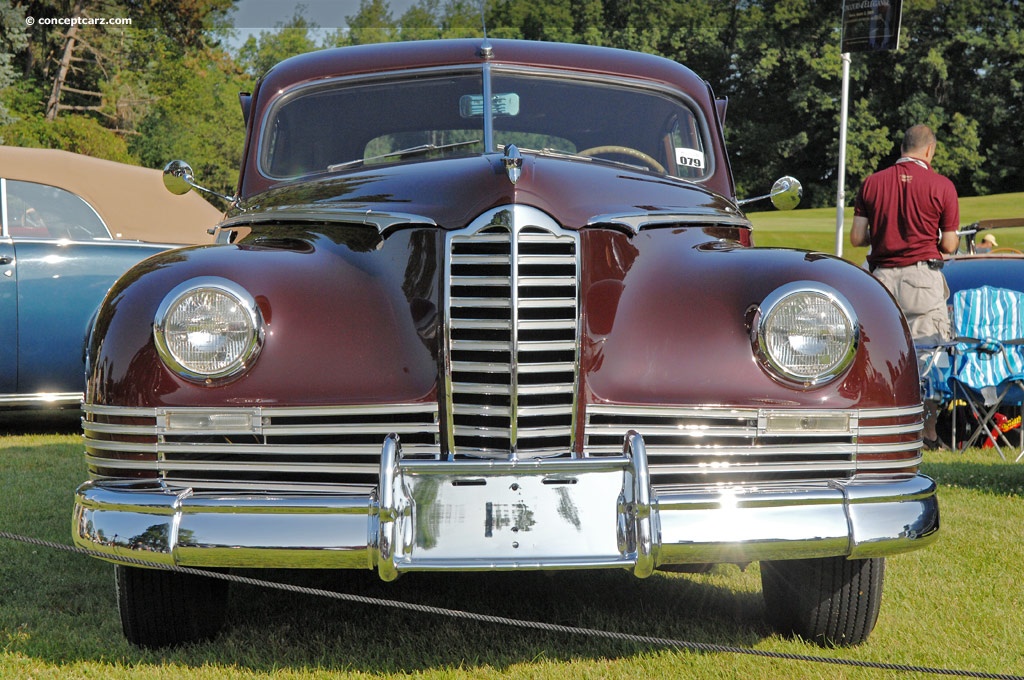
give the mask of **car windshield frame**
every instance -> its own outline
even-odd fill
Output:
[[[555,68],[490,63],[393,71],[382,74],[344,76],[300,84],[279,94],[263,116],[257,141],[258,172],[274,182],[297,180],[372,166],[499,152],[510,144],[549,155],[623,164],[671,178],[700,183],[711,177],[716,169],[708,123],[693,97],[666,84],[625,76],[587,73]],[[447,96],[453,107],[434,114],[411,105],[419,101],[437,101]],[[640,153],[593,152],[611,147],[623,147]],[[396,91],[403,91],[406,106],[396,106]],[[344,129],[347,135],[324,135],[325,129]],[[467,97],[473,97],[473,115],[467,115]],[[608,115],[611,106],[622,113],[617,118]],[[333,125],[325,117],[339,111]],[[546,101],[543,92],[560,95]],[[646,158],[657,157],[660,163],[652,165]],[[275,152],[287,148],[291,157]],[[521,93],[528,93],[519,110]],[[345,107],[335,104],[348,97]],[[644,114],[651,124],[642,124]],[[308,156],[298,160],[299,151]],[[388,111],[409,111],[405,115]]]

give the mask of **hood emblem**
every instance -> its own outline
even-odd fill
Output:
[[[509,179],[514,185],[521,176],[521,170],[523,162],[523,158],[518,149],[515,145],[510,144],[505,147],[504,154],[502,161]]]

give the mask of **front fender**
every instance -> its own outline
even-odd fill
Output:
[[[207,246],[178,250],[152,259],[129,271],[112,291],[98,317],[90,349],[93,358],[86,399],[92,403],[155,406],[226,404],[329,404],[415,401],[433,393],[437,380],[437,280],[438,256],[436,229],[410,229],[393,234],[385,241],[372,229],[361,226],[337,226],[325,234],[276,226],[273,239],[253,237],[240,244]],[[151,332],[158,304],[178,284],[200,276],[224,277],[247,289],[260,308],[266,327],[264,346],[257,360],[239,378],[210,386],[193,383],[171,372],[158,357]]]
[[[645,230],[631,238],[610,230],[597,230],[584,234],[584,261],[617,263],[592,272],[586,290],[583,350],[583,378],[590,403],[662,404],[710,404],[740,406],[813,406],[817,408],[886,407],[919,403],[920,389],[912,341],[898,306],[886,289],[865,271],[835,257],[819,253],[769,248],[744,248],[733,244],[681,237],[676,229]],[[853,364],[840,378],[812,390],[786,383],[772,376],[754,356],[749,325],[754,312],[770,292],[791,281],[815,281],[834,288],[850,301],[858,317],[862,338]]]

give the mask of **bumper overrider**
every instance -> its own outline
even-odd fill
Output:
[[[351,493],[233,492],[193,489],[156,480],[137,481],[93,480],[77,490],[73,532],[75,543],[113,561],[126,556],[159,564],[197,567],[348,568],[375,569],[383,580],[393,580],[403,572],[550,569],[625,568],[644,578],[660,565],[814,558],[845,555],[851,559],[881,557],[926,546],[937,537],[939,518],[935,481],[918,473],[856,474],[844,480],[726,486],[720,485],[652,488],[644,437],[632,430],[625,436],[621,455],[600,458],[455,461],[403,459],[398,435],[389,435],[383,443],[377,490]]]

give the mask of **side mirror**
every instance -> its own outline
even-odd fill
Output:
[[[802,185],[796,178],[789,176],[784,176],[775,181],[769,194],[737,201],[741,206],[765,199],[770,199],[773,205],[780,210],[789,210],[795,208],[799,203],[802,197]]]
[[[779,210],[791,210],[798,206],[802,198],[802,184],[795,178],[789,176],[785,176],[775,181],[770,194],[770,199],[775,208]]]
[[[233,207],[238,201],[237,197],[227,196],[201,186],[195,180],[191,166],[187,162],[180,160],[172,160],[163,169],[163,181],[166,189],[173,194],[182,195],[193,189],[219,197],[228,203]]]
[[[177,195],[182,195],[189,192],[195,185],[192,167],[184,161],[178,160],[173,160],[166,165],[163,170],[163,182],[166,189],[171,193]]]

